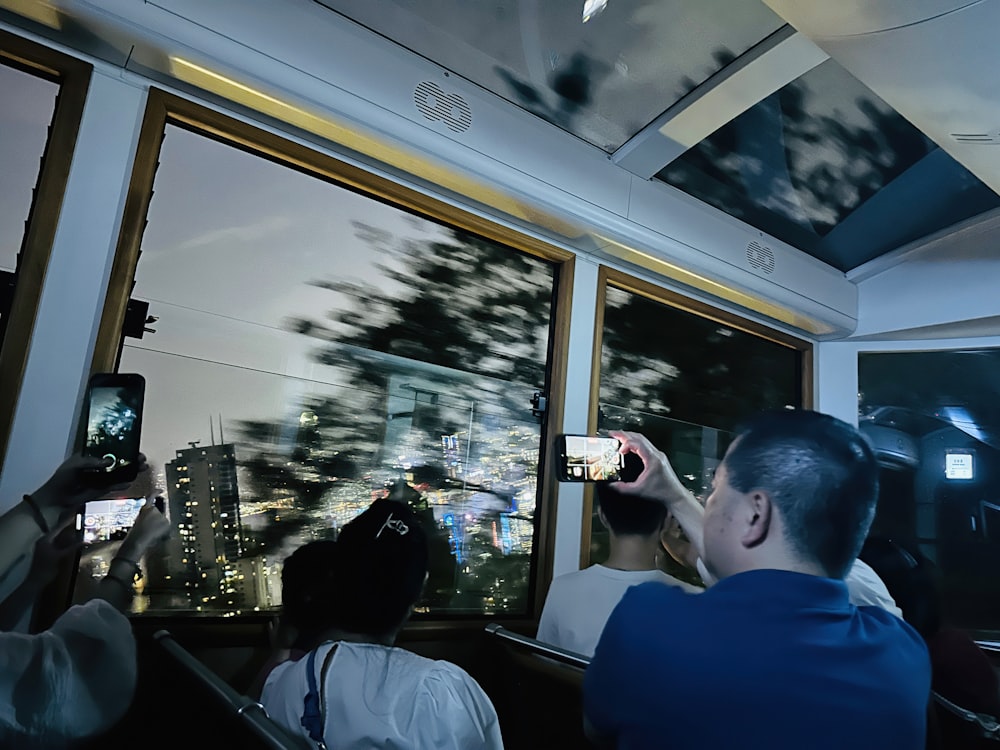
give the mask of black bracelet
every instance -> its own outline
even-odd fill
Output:
[[[130,597],[134,595],[134,582],[128,582],[109,573],[102,579],[105,581],[110,581],[118,584],[123,587],[123,588]]]
[[[29,509],[35,521],[44,534],[48,534],[51,530],[40,508],[31,496],[26,493],[23,497],[23,501]]]

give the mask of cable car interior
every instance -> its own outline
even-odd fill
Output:
[[[556,435],[639,430],[669,455],[689,490],[704,492],[738,424],[763,408],[813,408],[858,425],[880,458],[880,500],[872,533],[903,541],[935,565],[945,613],[1000,663],[1000,294],[1000,84],[995,75],[1000,4],[986,0],[669,0],[496,0],[472,3],[449,0],[0,0],[0,504],[8,510],[80,444],[81,403],[92,372],[140,373],[147,380],[142,443],[174,531],[159,555],[145,560],[129,616],[140,648],[140,688],[128,716],[94,747],[142,736],[145,745],[291,746],[244,695],[268,654],[270,625],[281,607],[281,563],[299,544],[329,538],[378,497],[408,502],[431,540],[425,593],[398,642],[419,654],[454,661],[475,677],[494,701],[508,747],[582,746],[578,660],[532,640],[551,579],[606,559],[609,536],[595,510],[592,484],[556,481]],[[80,517],[84,548],[35,606],[34,625],[50,622],[101,577],[138,508],[135,497],[90,502]]]

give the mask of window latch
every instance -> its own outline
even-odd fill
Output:
[[[545,415],[547,408],[547,397],[540,391],[535,391],[530,400],[532,416],[541,419]]]

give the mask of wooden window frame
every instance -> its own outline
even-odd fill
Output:
[[[531,555],[530,611],[525,617],[493,616],[512,627],[530,628],[537,622],[552,575],[556,530],[557,488],[553,440],[563,421],[572,291],[575,255],[443,201],[252,124],[159,89],[150,88],[116,250],[90,372],[110,371],[115,368],[127,305],[134,282],[161,147],[167,125],[174,125],[375,199],[480,236],[553,263],[555,284],[548,356],[547,410],[542,425],[538,524]],[[408,624],[407,632],[432,634],[455,629],[481,629],[486,615],[457,615],[436,620],[422,620]],[[188,621],[188,614],[179,611],[177,615],[141,617],[137,621],[173,627],[178,620]],[[233,624],[231,619],[200,615],[189,618],[196,630],[199,623]],[[271,617],[249,615],[242,618],[249,623]]]
[[[55,109],[16,266],[17,280],[11,307],[0,349],[0,449],[0,469],[3,466],[39,307],[41,290],[48,267],[93,68],[90,64],[4,31],[0,29],[0,62],[59,84]]]

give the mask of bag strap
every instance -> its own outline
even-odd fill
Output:
[[[304,699],[304,707],[300,722],[302,726],[308,733],[310,738],[317,743],[319,750],[327,750],[324,741],[325,719],[325,690],[326,674],[334,654],[339,644],[335,642],[324,658],[318,686],[315,671],[316,657],[319,647],[310,651],[307,661],[307,681],[308,691]]]

